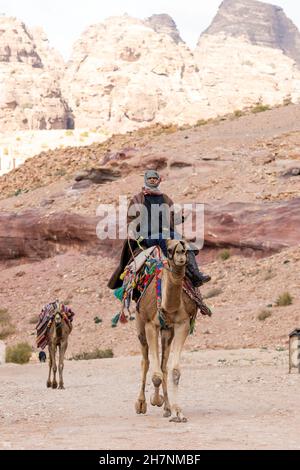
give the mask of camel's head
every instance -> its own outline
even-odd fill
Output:
[[[187,250],[185,242],[181,240],[167,240],[167,245],[168,257],[169,263],[179,267],[185,266],[187,263]]]
[[[56,325],[58,325],[60,324],[62,320],[61,311],[61,303],[58,301],[56,301],[55,304],[55,311],[54,320]]]
[[[56,325],[59,325],[61,323],[62,319],[61,315],[58,311],[55,315],[54,320]]]

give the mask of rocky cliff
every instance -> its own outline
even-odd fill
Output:
[[[282,8],[254,0],[224,0],[220,6],[218,12],[209,28],[202,34],[208,34],[215,35],[222,33],[227,37],[241,38],[248,41],[254,45],[270,47],[281,50],[295,61],[300,67],[300,34],[298,29],[293,23],[285,14]]]
[[[58,52],[50,47],[44,32],[40,29],[29,32],[24,24],[13,18],[0,17],[0,78],[3,85],[0,96],[0,130],[71,128],[87,128],[102,131],[108,135],[122,133],[158,123],[165,124],[192,124],[259,104],[274,106],[279,104],[300,101],[300,33],[280,8],[252,0],[224,0],[210,27],[201,36],[194,52],[181,39],[174,20],[167,14],[153,15],[145,21],[126,16],[108,18],[102,23],[90,26],[74,45],[71,58],[66,67]]]
[[[109,18],[105,22],[88,28],[74,46],[72,57],[67,69],[63,84],[63,91],[74,113],[77,127],[105,127],[116,132],[123,132],[156,122],[167,123],[174,122],[183,123],[197,120],[202,111],[207,110],[207,101],[192,53],[184,43],[175,41],[170,35],[160,31],[156,24],[155,29],[147,22],[126,16]]]
[[[62,97],[58,78],[58,72],[53,73],[53,67],[45,63],[45,47],[38,48],[31,33],[22,22],[14,18],[0,16],[0,81],[1,85],[0,96],[0,127],[2,132],[6,130],[31,129],[51,129],[64,128],[66,124],[67,107]]]

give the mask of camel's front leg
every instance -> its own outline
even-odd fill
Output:
[[[171,407],[168,396],[168,370],[167,365],[169,357],[171,346],[172,341],[174,336],[174,330],[175,329],[171,328],[161,330],[162,357],[161,363],[161,367],[163,374],[163,379],[162,384],[164,400],[164,417],[171,417]]]
[[[61,344],[59,346],[59,367],[59,389],[64,389],[63,377],[64,359],[65,353],[68,345],[68,341],[66,340]]]
[[[50,388],[52,387],[51,377],[52,363],[52,356],[51,347],[49,344],[48,348],[49,352],[49,373],[47,383],[47,387]]]
[[[173,355],[172,362],[172,387],[173,391],[172,396],[171,417],[170,421],[179,422],[186,422],[187,420],[183,414],[177,402],[178,400],[178,387],[181,373],[180,372],[180,358],[183,346],[188,335],[189,331],[190,323],[188,319],[182,323],[174,325]]]
[[[144,328],[138,325],[138,337],[141,344],[142,358],[142,365],[141,363],[142,371],[142,382],[140,391],[139,396],[135,404],[136,414],[145,414],[147,410],[147,406],[145,394],[145,389],[147,373],[149,369],[148,348],[145,332]],[[137,321],[138,323],[138,318]]]
[[[163,402],[163,397],[159,395],[159,388],[162,382],[163,376],[159,362],[159,354],[158,343],[159,327],[150,321],[146,323],[145,328],[146,336],[152,363],[153,370],[152,381],[155,388],[154,394],[151,398],[151,404],[154,406],[162,406]]]

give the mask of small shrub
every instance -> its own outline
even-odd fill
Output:
[[[96,359],[111,358],[113,357],[113,353],[112,349],[109,349],[101,350],[97,348],[94,351],[90,352],[85,352],[77,354],[72,357],[73,360],[87,360]]]
[[[29,362],[32,352],[31,346],[27,343],[23,342],[25,343],[20,343],[14,346],[8,347],[6,350],[6,362],[11,363],[24,364]]]
[[[207,294],[204,295],[204,298],[207,299],[218,296],[219,295],[222,293],[222,289],[218,288],[214,288],[210,290],[209,290]]]
[[[89,137],[89,132],[87,131],[83,132],[80,134],[80,137],[86,138],[84,137]]]
[[[270,311],[265,309],[266,310],[262,310],[257,317],[259,321],[263,321],[267,318],[271,316],[273,314]]]
[[[289,292],[284,292],[284,293],[280,295],[276,301],[276,306],[287,306],[292,304],[293,299]]]
[[[75,133],[71,130],[67,130],[65,133],[65,136],[73,136],[74,134]]]
[[[243,114],[244,113],[240,110],[235,110],[234,112],[234,116],[237,117],[241,117]]]
[[[251,112],[255,114],[256,113],[264,112],[270,109],[270,106],[269,105],[265,105],[260,103],[258,104],[256,104],[251,110]]]
[[[21,138],[20,137],[16,137],[16,141],[21,141]]]
[[[286,106],[290,105],[291,103],[292,105],[292,99],[290,95],[289,95],[285,97],[283,101],[283,105]]]
[[[3,153],[3,154],[7,156],[8,154],[9,156],[9,152],[8,148],[4,148]]]
[[[206,125],[209,121],[207,120],[201,119],[196,122],[196,126],[201,126]]]
[[[221,254],[219,255],[222,260],[224,261],[230,258],[230,251],[227,249],[225,249],[219,253]]]

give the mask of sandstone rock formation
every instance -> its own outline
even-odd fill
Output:
[[[73,249],[93,253],[99,252],[110,253],[121,246],[122,240],[101,240],[97,237],[96,228],[101,218],[69,213],[52,213],[46,214],[41,210],[26,210],[18,214],[14,213],[0,213],[0,260],[26,258],[33,260],[46,258]],[[263,254],[268,254],[299,244],[300,218],[300,198],[274,203],[233,203],[221,205],[205,205],[205,246],[217,248],[224,246],[237,248],[241,250],[250,249]]]
[[[50,47],[44,32],[38,28],[30,33],[24,24],[13,18],[0,17],[0,79],[4,85],[0,94],[0,130],[31,129],[78,128],[100,129],[109,135],[130,131],[157,123],[182,125],[194,123],[258,104],[275,105],[291,102],[298,102],[300,98],[300,33],[280,8],[252,0],[224,0],[212,24],[201,36],[193,53],[182,40],[173,19],[167,14],[153,15],[144,21],[132,18],[127,15],[106,19],[103,23],[90,26],[75,43],[71,59],[66,68],[60,55]]]
[[[57,78],[57,72],[52,73],[52,67],[46,66],[43,60],[45,56],[45,47],[40,47],[41,56],[30,32],[23,23],[14,18],[0,16],[0,81],[1,85],[0,96],[0,123],[1,131],[27,129],[54,129],[66,127],[67,113],[67,106],[62,97],[60,87]]]
[[[157,122],[167,124],[171,122],[182,123],[195,122],[207,107],[207,101],[192,53],[183,42],[176,43],[168,32],[156,32],[162,28],[154,24],[156,31],[146,22],[126,16],[109,18],[103,23],[89,27],[74,46],[72,57],[65,76],[63,90],[76,118],[76,127],[105,127],[116,132],[123,132]]]
[[[253,0],[223,0],[213,21],[204,34],[216,35],[222,33],[227,37],[241,38],[249,42],[254,45],[270,47],[281,50],[295,61],[300,67],[300,34],[297,28],[289,18],[285,14],[282,8],[277,6]]]

